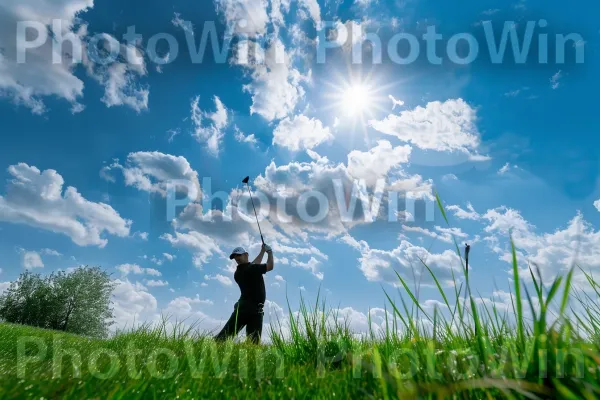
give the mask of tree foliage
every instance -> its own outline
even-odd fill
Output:
[[[86,267],[80,267],[69,273],[61,271],[43,277],[39,274],[34,274],[26,270],[0,297],[0,318],[6,322],[15,323],[56,330],[94,337],[106,337],[113,318],[113,310],[111,306],[111,296],[115,286],[109,274],[97,267]]]

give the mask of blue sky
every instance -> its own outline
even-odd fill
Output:
[[[305,0],[297,2],[266,0],[161,3],[61,0],[48,4],[28,0],[0,5],[0,114],[1,124],[0,169],[0,281],[3,288],[27,268],[43,273],[87,264],[105,267],[119,284],[114,296],[117,326],[155,319],[162,312],[182,318],[202,319],[206,330],[218,327],[239,295],[227,255],[235,245],[247,246],[255,255],[261,242],[254,224],[237,219],[232,222],[201,222],[202,201],[191,203],[172,221],[166,221],[165,183],[178,178],[198,183],[205,196],[204,178],[211,178],[211,190],[229,193],[235,210],[242,178],[249,174],[254,188],[275,202],[284,186],[294,205],[302,191],[321,190],[336,209],[332,179],[340,179],[349,191],[356,180],[363,179],[370,194],[382,179],[385,193],[399,191],[401,212],[407,191],[418,198],[414,221],[388,221],[387,200],[377,221],[342,223],[335,209],[317,224],[303,223],[296,214],[289,225],[278,220],[274,208],[263,222],[266,241],[275,248],[276,270],[266,278],[271,311],[285,314],[287,293],[294,308],[301,294],[313,300],[320,287],[332,305],[341,307],[357,330],[365,330],[368,309],[384,307],[384,289],[398,284],[394,269],[415,285],[421,282],[420,298],[424,305],[439,299],[417,261],[423,257],[448,285],[449,271],[460,267],[451,239],[472,244],[472,285],[487,300],[508,303],[508,231],[512,229],[523,268],[530,262],[538,263],[545,277],[552,278],[575,262],[589,271],[600,269],[599,142],[593,96],[600,84],[597,74],[599,30],[592,13],[533,0],[511,2],[483,1],[464,3],[461,8],[433,1]],[[480,56],[467,65],[453,64],[439,47],[443,65],[429,65],[424,53],[411,65],[400,65],[385,57],[382,63],[371,63],[373,47],[362,47],[363,64],[352,64],[351,39],[327,51],[326,63],[317,62],[317,44],[336,37],[317,35],[323,25],[352,32],[377,33],[385,44],[398,32],[421,37],[431,25],[447,40],[454,34],[469,33],[480,42]],[[50,25],[57,19],[64,21],[62,35],[75,34],[87,45],[92,37],[113,38],[122,57],[104,66],[87,57],[74,66],[63,52],[60,64],[52,64],[52,39],[28,52],[28,62],[16,64],[17,21],[30,21]],[[503,64],[489,62],[482,21],[491,21],[499,36],[505,21],[514,21],[521,35],[528,21],[547,21],[548,27],[535,32],[531,57],[523,64],[516,63],[509,50]],[[235,38],[225,63],[216,63],[210,50],[202,64],[190,61],[185,35],[201,36],[206,23],[214,22],[221,41],[228,28]],[[583,39],[566,43],[566,62],[537,62],[538,32],[551,36],[576,34]],[[159,33],[171,35],[179,45],[179,56],[160,41],[156,53],[169,63],[158,66],[147,51],[148,39]],[[450,228],[437,210],[432,221],[425,219],[424,206],[438,191],[450,216]],[[239,55],[254,45],[263,50],[255,63],[243,64]],[[123,36],[132,25],[143,40],[128,45]],[[585,63],[575,62],[577,52],[585,53]],[[274,61],[279,53],[285,56],[283,64]],[[214,215],[224,208],[216,201]]]

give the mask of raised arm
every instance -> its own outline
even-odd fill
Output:
[[[265,253],[266,252],[265,247],[264,245],[263,245],[259,254],[252,262],[252,264],[261,264]]]
[[[274,260],[272,251],[269,247],[267,251],[268,256],[267,261],[267,272],[272,271],[274,268]]]

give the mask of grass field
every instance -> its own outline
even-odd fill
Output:
[[[217,344],[209,337],[179,323],[142,327],[106,340],[91,339],[16,325],[0,324],[0,370],[2,374],[1,398],[170,398],[216,398],[220,399],[267,398],[327,399],[344,398],[469,398],[533,398],[600,399],[600,286],[592,276],[574,266],[567,275],[557,278],[549,285],[542,282],[539,271],[531,270],[532,283],[527,286],[519,279],[516,251],[513,247],[513,297],[511,310],[501,312],[495,305],[481,302],[471,293],[468,276],[463,266],[463,284],[457,279],[448,294],[424,262],[423,268],[430,273],[445,305],[427,314],[406,282],[398,275],[400,304],[396,304],[386,290],[381,293],[388,298],[388,316],[383,330],[358,336],[349,330],[347,321],[342,322],[328,311],[325,303],[318,299],[310,306],[303,302],[298,313],[289,312],[289,319],[271,326],[269,345],[255,346],[241,342]],[[575,271],[588,280],[585,290],[575,290],[572,286]]]
[[[143,327],[107,340],[99,340],[8,324],[0,324],[0,370],[2,374],[1,398],[280,398],[474,398],[550,398],[591,399],[600,398],[600,310],[597,302],[600,286],[588,275],[592,293],[574,295],[570,289],[574,269],[567,276],[557,278],[552,285],[544,288],[532,273],[536,302],[520,283],[514,286],[514,312],[501,314],[494,306],[477,305],[468,288],[456,287],[450,296],[438,285],[448,313],[435,310],[432,316],[419,309],[420,318],[432,321],[428,324],[416,323],[415,313],[419,303],[399,275],[399,282],[409,300],[398,306],[389,297],[390,315],[385,330],[358,337],[326,312],[324,303],[317,301],[314,306],[302,305],[299,312],[270,329],[271,344],[260,346],[231,342],[220,344],[182,324]],[[532,305],[533,320],[524,319],[523,305]],[[584,311],[578,315],[571,312],[573,301]],[[551,307],[553,324],[547,323]]]

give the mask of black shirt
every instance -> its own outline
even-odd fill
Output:
[[[240,288],[241,294],[239,302],[239,306],[249,306],[253,307],[264,303],[266,299],[266,291],[263,276],[267,271],[267,264],[252,264],[248,263],[238,265],[234,275],[234,279]]]

